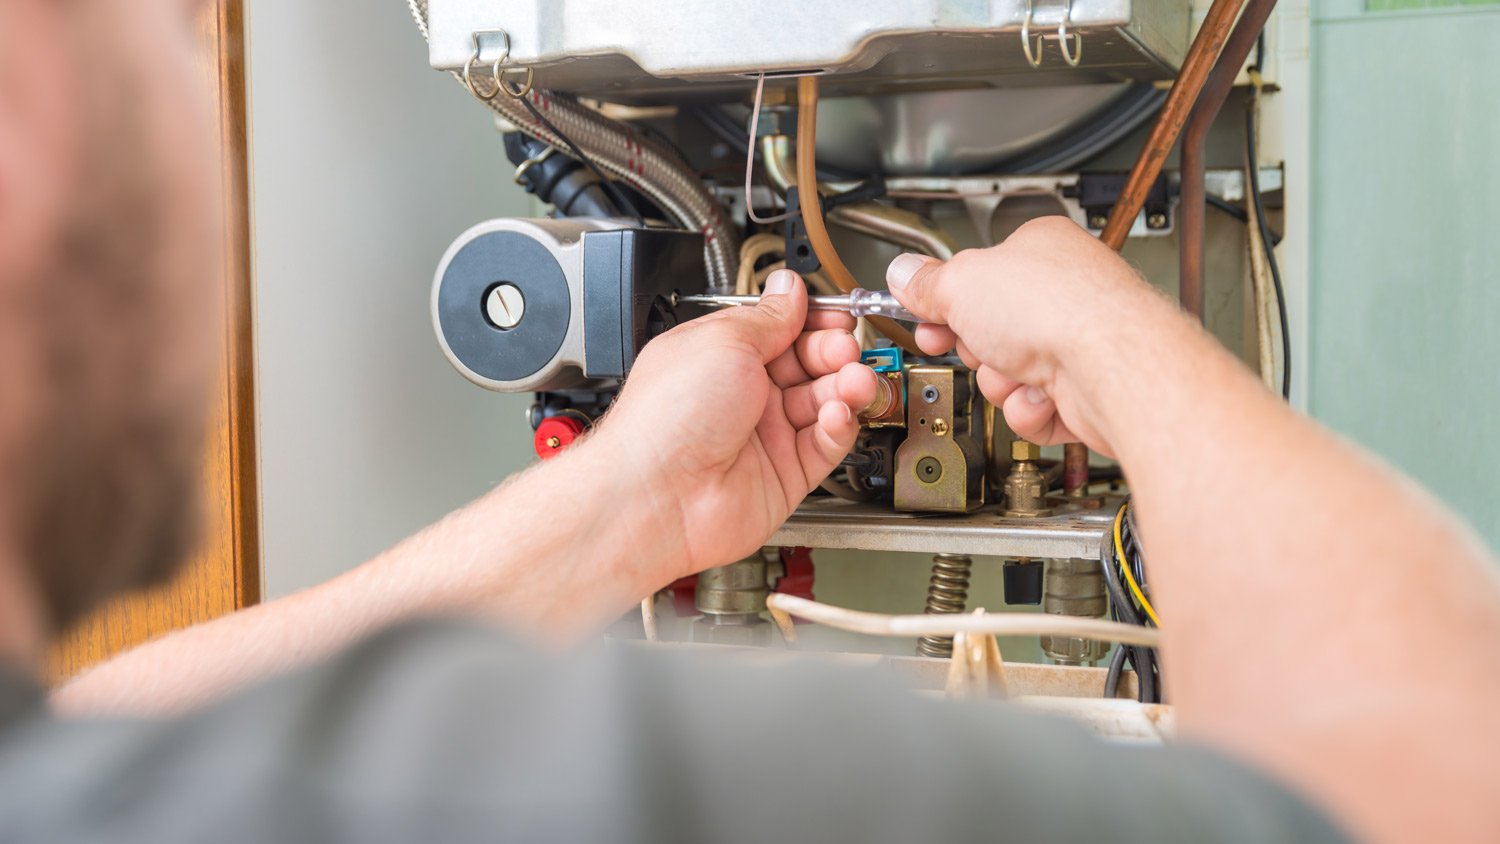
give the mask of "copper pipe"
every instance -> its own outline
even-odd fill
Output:
[[[1200,94],[1220,54],[1244,0],[1214,0],[1187,54],[1154,126],[1131,172],[1101,236],[1103,242],[1117,252],[1122,248],[1129,232]],[[1079,442],[1065,445],[1064,491],[1070,496],[1083,496],[1087,488],[1088,448]]]
[[[860,286],[836,252],[825,224],[817,191],[816,166],[816,115],[819,96],[819,81],[817,77],[805,76],[798,79],[798,127],[796,147],[796,176],[799,192],[801,218],[809,240],[825,274],[843,291],[848,292]],[[883,317],[868,317],[870,324],[895,343],[910,352],[919,353],[913,335],[894,321]]]
[[[1240,9],[1242,0],[1214,0],[1189,50],[1160,114],[1101,235],[1102,241],[1117,251],[1123,246],[1129,231],[1179,135],[1210,73]]]
[[[1183,136],[1180,168],[1181,180],[1178,228],[1180,243],[1180,301],[1184,310],[1198,319],[1200,323],[1204,321],[1204,242],[1206,225],[1205,144],[1208,133],[1232,90],[1239,74],[1274,8],[1276,0],[1246,0],[1245,7],[1192,111]]]
[[[1063,487],[1066,494],[1075,497],[1082,497],[1087,490],[1089,471],[1089,450],[1083,443],[1067,443],[1064,448],[1063,473]]]

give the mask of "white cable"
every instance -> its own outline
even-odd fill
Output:
[[[642,601],[640,608],[645,639],[650,642],[655,642],[659,639],[657,618],[655,611],[655,602],[656,594],[652,593]]]
[[[1034,613],[981,614],[889,615],[859,611],[828,605],[782,593],[773,593],[767,597],[767,606],[789,644],[795,640],[795,633],[787,634],[792,627],[787,618],[795,616],[846,631],[880,636],[915,637],[926,635],[987,634],[1013,636],[1052,636],[1075,637],[1155,648],[1160,646],[1160,633],[1158,629],[1098,619]]]
[[[787,212],[765,218],[759,217],[753,209],[752,194],[752,177],[758,128],[758,119],[763,99],[764,71],[758,74],[756,88],[749,129],[749,138],[746,156],[744,197],[747,216],[753,223],[768,224],[783,221],[798,216],[796,212],[789,209]]]
[[[1245,229],[1246,233],[1255,310],[1254,323],[1256,331],[1258,367],[1262,382],[1273,392],[1277,390],[1276,350],[1272,332],[1273,310],[1273,288],[1265,244],[1259,236],[1259,219],[1255,201],[1246,201],[1247,220]],[[1246,185],[1250,184],[1248,166],[1246,172]]]

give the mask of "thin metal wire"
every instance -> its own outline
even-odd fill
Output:
[[[1068,66],[1076,67],[1081,63],[1082,45],[1081,34],[1076,32],[1072,33],[1074,49],[1070,51],[1069,46],[1069,35],[1067,28],[1071,21],[1072,0],[1068,0],[1065,10],[1063,19],[1059,25],[1057,32],[1060,50]]]
[[[798,212],[794,210],[764,218],[758,216],[754,210],[752,199],[752,177],[755,158],[755,151],[758,129],[758,119],[762,103],[765,74],[761,72],[757,77],[756,90],[752,109],[746,160],[744,197],[747,216],[754,223],[769,224],[783,221],[797,216]]]

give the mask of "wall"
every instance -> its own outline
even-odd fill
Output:
[[[248,40],[264,578],[266,597],[280,596],[343,571],[490,487],[529,458],[523,415],[527,396],[498,396],[471,385],[455,373],[438,351],[429,321],[428,295],[435,264],[453,237],[486,217],[527,213],[527,201],[514,184],[486,111],[449,78],[428,69],[424,45],[401,3],[390,0],[249,0]]]
[[[1496,547],[1500,547],[1500,497],[1495,494],[1500,455],[1500,330],[1500,277],[1493,238],[1500,211],[1500,64],[1494,51],[1500,40],[1500,6],[1386,12],[1365,10],[1359,0],[1326,0],[1313,6],[1313,191],[1309,408],[1314,415],[1387,458],[1445,498]]]

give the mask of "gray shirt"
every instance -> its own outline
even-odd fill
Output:
[[[12,677],[0,689],[0,842],[434,842],[461,841],[576,842],[1277,842],[1342,840],[1324,818],[1278,784],[1227,758],[1193,747],[1149,748],[1100,743],[1072,724],[991,706],[922,699],[867,671],[819,668],[757,668],[647,649],[617,648],[559,656],[530,652],[492,632],[461,624],[422,622],[383,632],[324,664],[274,680],[179,718],[59,720],[46,715],[39,690]]]

